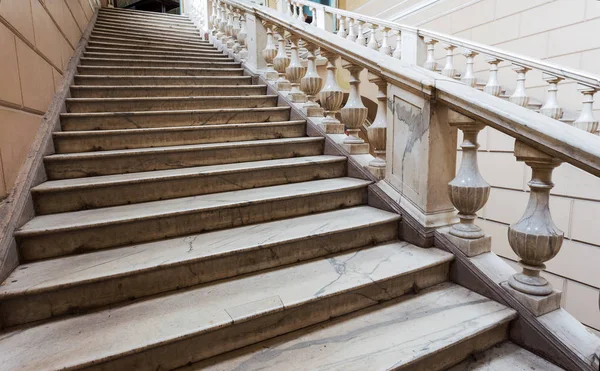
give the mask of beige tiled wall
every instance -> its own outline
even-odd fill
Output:
[[[62,80],[65,69],[72,54],[94,12],[95,0],[0,0],[0,199],[6,196],[13,186],[21,166],[27,155],[30,146],[39,128],[41,120]]]

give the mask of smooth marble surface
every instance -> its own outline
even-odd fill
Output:
[[[409,369],[411,365],[443,349],[451,348],[467,338],[482,333],[499,324],[509,321],[516,316],[513,310],[454,284],[444,283],[425,290],[417,295],[358,312],[336,320],[292,333],[196,364],[182,370],[200,370],[231,371],[236,370],[286,370],[292,364],[296,370],[374,370]],[[431,370],[438,369],[432,365]]]
[[[389,243],[371,248],[351,252],[323,259],[222,282],[130,304],[126,306],[70,318],[0,335],[0,362],[4,370],[45,370],[81,366],[144,350],[154,345],[164,344],[237,323],[239,319],[251,318],[256,311],[260,315],[293,308],[312,302],[319,298],[324,299],[368,285],[376,285],[393,277],[419,271],[429,266],[439,265],[452,259],[452,255],[437,249],[423,249],[404,243]],[[456,316],[463,312],[477,315],[476,321],[497,321],[513,314],[510,310],[470,292],[469,295],[477,303],[475,307],[495,310],[487,316],[481,316],[481,311],[472,312],[455,308]],[[417,308],[423,308],[422,303],[409,311],[416,313]],[[440,300],[449,299],[449,295],[438,296]],[[457,322],[454,315],[451,322]]]
[[[482,353],[474,355],[473,357],[451,368],[447,371],[542,371],[559,371],[563,369],[510,342],[507,342],[494,347]]]

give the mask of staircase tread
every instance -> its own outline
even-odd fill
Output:
[[[254,170],[262,168],[267,168],[307,164],[320,163],[320,164],[334,162],[346,161],[346,156],[336,156],[321,155],[317,156],[310,156],[248,162],[224,164],[173,169],[99,176],[59,180],[53,180],[42,183],[31,190],[35,193],[42,192],[62,191],[72,189],[78,189],[113,186],[126,183],[134,183],[147,181],[170,180],[183,178],[191,176],[221,174],[244,170]]]
[[[231,61],[176,61],[178,60],[170,61],[161,60],[141,59],[133,59],[111,58],[102,58],[82,57],[80,60],[81,62],[90,61],[116,62],[124,62],[147,63],[192,63],[208,65],[217,64],[223,65],[224,64],[231,65],[235,65],[239,66],[240,64],[239,62]],[[128,67],[127,65],[122,67]],[[85,66],[90,66],[89,64]]]
[[[0,335],[0,361],[6,370],[18,369],[23,370],[58,369],[95,364],[142,351],[158,345],[163,345],[245,321],[251,318],[297,307],[322,298],[335,296],[356,289],[448,262],[453,258],[451,254],[435,248],[423,249],[404,242],[393,242],[338,255],[327,259],[321,259],[181,291],[147,300],[134,302],[128,305],[61,320]],[[478,301],[485,302],[469,311],[465,311],[466,301],[453,300],[453,304],[458,306],[456,316],[462,310],[471,314],[477,313],[479,319],[470,318],[478,323],[496,321],[506,318],[509,311],[500,305],[477,295]],[[447,297],[440,299],[448,301],[455,296],[446,291]],[[502,313],[495,316],[489,315],[492,310]]]
[[[450,371],[530,371],[534,370],[553,371],[559,371],[563,369],[528,351],[510,342],[505,342],[472,357],[447,370]]]
[[[360,206],[351,208],[222,230],[118,248],[65,257],[21,265],[5,280],[5,285],[0,287],[0,299],[21,295],[40,293],[110,278],[120,277],[154,269],[239,253],[316,236],[323,236],[363,227],[386,223],[399,220],[399,215],[367,206]]]
[[[65,102],[88,102],[92,103],[111,102],[117,102],[122,101],[126,102],[145,101],[156,101],[193,100],[211,100],[252,99],[264,98],[267,99],[275,99],[279,97],[276,95],[261,94],[259,95],[250,95],[228,96],[220,96],[216,95],[208,96],[183,96],[145,97],[128,97],[106,98],[67,98]]]
[[[339,318],[290,333],[180,369],[188,371],[195,370],[281,370],[292,364],[301,364],[304,370],[364,370],[366,364],[370,370],[408,369],[416,362],[515,318],[515,311],[453,283],[443,283],[424,290],[416,295],[405,296],[387,303],[365,309]]]
[[[258,85],[245,84],[243,85],[71,85],[71,89],[96,89],[100,90],[109,89],[158,89],[182,89],[180,90],[189,89],[235,89],[254,88],[259,89],[268,87],[265,85],[258,84]]]
[[[76,153],[56,154],[45,156],[45,161],[61,161],[77,159],[90,159],[104,157],[109,157],[140,154],[153,154],[163,152],[194,151],[203,149],[230,148],[235,148],[266,145],[277,145],[287,143],[311,143],[325,140],[321,137],[297,137],[295,138],[286,138],[270,139],[254,140],[234,142],[222,142],[172,146],[139,148],[101,151]]]
[[[305,182],[218,193],[164,200],[78,211],[36,216],[14,233],[18,236],[25,236],[68,231],[83,228],[98,227],[114,223],[120,223],[138,221],[162,216],[186,214],[203,210],[212,210],[242,206],[258,202],[268,202],[281,199],[303,197],[331,192],[361,188],[368,186],[372,182],[354,178],[343,177]]]
[[[243,68],[227,68],[193,67],[160,67],[142,66],[138,67],[132,66],[110,66],[82,65],[78,65],[78,68],[95,69],[112,69],[119,68],[117,69],[138,70],[140,69],[145,70],[180,70],[184,72],[192,70],[219,71],[243,71]],[[97,76],[96,74],[91,76]],[[120,75],[123,76],[128,76],[126,75]]]
[[[173,110],[151,111],[139,111],[117,112],[96,112],[74,113],[61,113],[61,116],[68,117],[101,117],[105,116],[109,117],[122,116],[134,116],[141,115],[139,116],[152,115],[163,115],[168,114],[172,115],[181,114],[206,113],[231,112],[265,111],[283,111],[290,110],[290,107],[286,106],[279,106],[275,107],[267,107],[245,108],[229,108],[207,109],[185,110]]]

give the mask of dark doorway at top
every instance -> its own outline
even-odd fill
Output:
[[[115,0],[115,6],[121,8],[140,10],[165,13],[180,14],[180,0]]]

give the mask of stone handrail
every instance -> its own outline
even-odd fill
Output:
[[[394,23],[338,9],[304,0],[279,0],[284,2],[283,8],[291,15],[301,18],[302,6],[310,7],[314,18],[311,24],[326,30],[333,32],[333,22],[337,21],[339,26],[337,32],[339,36],[379,51],[438,72],[449,77],[460,77],[461,81],[473,87],[480,86],[485,92],[495,96],[505,96],[513,103],[538,110],[542,114],[595,134],[600,134],[598,122],[593,113],[593,96],[600,88],[600,76],[521,55],[441,33]],[[557,93],[560,84],[564,79],[576,82],[583,97],[581,109],[576,117],[567,117],[563,109],[558,102]],[[548,92],[546,100],[543,105],[532,104],[525,88],[526,73],[531,70],[537,70],[543,72],[543,78],[548,84]],[[509,97],[498,80],[498,66],[502,61],[510,62],[516,73],[516,89]],[[485,86],[477,81],[473,71],[474,59],[481,54],[487,56],[486,60],[489,65],[489,78]],[[403,50],[403,33],[417,35],[425,45],[419,50]],[[456,48],[461,48],[466,59],[464,74],[459,75],[453,60]],[[445,65],[439,65],[434,56],[436,43],[443,43],[446,51]],[[375,36],[378,30],[382,34],[379,38]],[[395,43],[396,48],[390,47]]]
[[[456,207],[460,221],[447,231],[448,238],[467,255],[490,251],[490,238],[475,224],[476,214],[487,202],[490,188],[479,172],[477,164],[477,135],[487,125],[515,138],[514,156],[532,169],[530,199],[523,217],[509,228],[509,243],[521,260],[523,271],[511,277],[506,288],[535,314],[540,315],[559,306],[559,295],[540,274],[545,262],[554,257],[562,246],[563,234],[553,223],[548,205],[552,171],[564,161],[600,177],[600,137],[594,135],[488,93],[473,88],[469,85],[404,60],[406,50],[419,50],[419,35],[403,31],[401,60],[370,45],[361,45],[305,22],[300,12],[288,12],[286,7],[279,11],[240,0],[188,0],[197,2],[190,14],[205,28],[212,41],[225,52],[245,62],[245,67],[261,76],[291,102],[304,112],[305,116],[333,138],[352,156],[371,157],[365,167],[376,177],[400,189],[398,201],[414,219],[426,226],[432,227],[451,224],[452,218],[440,219],[444,212],[450,215]],[[368,130],[369,142],[374,148],[375,157],[369,156],[369,146],[357,134],[366,120],[367,108],[362,104],[360,90],[360,73],[367,69],[368,80],[377,86],[378,113]],[[335,79],[336,63],[341,57],[343,68],[350,73],[350,93],[346,104],[342,107],[344,93]],[[328,60],[326,82],[321,78],[314,67],[317,50]],[[463,131],[463,162],[456,173],[456,130]],[[298,55],[300,39],[308,51],[308,68],[304,67]],[[291,45],[291,57],[287,51],[287,45]],[[338,111],[341,115],[341,122],[335,117]]]

